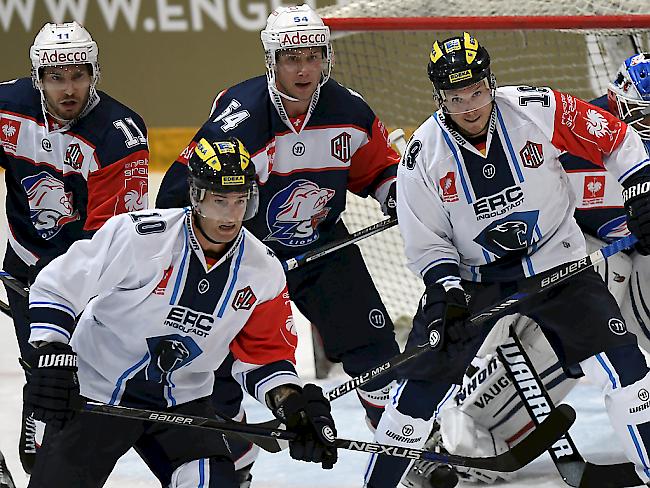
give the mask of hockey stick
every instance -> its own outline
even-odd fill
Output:
[[[567,485],[577,488],[618,488],[644,485],[636,473],[633,463],[623,463],[604,465],[598,465],[584,461],[568,431],[554,443],[548,451],[558,471]],[[554,409],[553,401],[516,334],[511,326],[509,339],[497,348],[497,354],[534,424],[539,425],[548,412]]]
[[[285,271],[291,270],[358,241],[392,227],[397,224],[397,219],[390,218],[372,225],[353,233],[349,236],[338,240],[289,259],[282,263]],[[406,147],[405,135],[403,129],[396,129],[389,134],[388,138],[390,143],[395,145],[400,155],[403,154]]]
[[[21,295],[27,297],[29,289],[8,273],[0,269],[0,280],[8,287],[15,291]],[[0,311],[9,317],[13,319],[10,307],[8,304],[0,300]],[[0,488],[2,488],[1,484]]]
[[[4,270],[0,270],[0,279],[5,285],[24,297],[28,297],[29,292],[29,288],[24,284]]]
[[[559,284],[622,250],[633,246],[637,241],[636,237],[629,235],[614,242],[588,255],[582,259],[562,264],[547,271],[523,280],[519,284],[519,291],[507,297],[494,305],[475,314],[467,320],[477,326],[486,321],[506,314],[506,312],[516,305],[540,292],[545,291]],[[337,398],[369,382],[427,351],[431,350],[428,342],[411,348],[370,370],[343,383],[325,394],[330,401]]]
[[[575,412],[569,405],[560,405],[528,436],[514,448],[496,456],[475,458],[366,442],[357,440],[335,439],[334,443],[337,448],[369,453],[374,453],[410,459],[420,459],[460,466],[509,472],[518,470],[539,456],[553,443],[570,428],[575,419]],[[143,420],[174,425],[208,429],[243,436],[269,452],[277,452],[282,449],[277,440],[291,441],[296,439],[296,434],[285,430],[265,428],[259,425],[217,420],[209,418],[109,405],[93,402],[87,402],[85,408],[87,412],[126,418]]]
[[[289,271],[347,246],[365,238],[397,225],[397,219],[393,218],[389,218],[369,226],[353,233],[348,236],[322,246],[289,259],[282,263],[285,271]]]

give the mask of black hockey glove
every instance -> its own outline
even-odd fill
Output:
[[[447,353],[454,356],[463,349],[466,344],[478,334],[479,328],[465,322],[469,315],[467,304],[464,292],[461,288],[451,288],[446,292],[442,285],[434,284],[427,287],[421,299],[414,321],[426,326],[428,333],[429,342],[431,347]]]
[[[389,188],[388,194],[384,203],[382,206],[382,210],[385,215],[391,218],[397,218],[397,197],[396,182],[393,182]]]
[[[623,182],[623,197],[628,228],[633,235],[639,239],[635,249],[644,256],[650,254],[650,174],[644,172],[644,174],[637,176],[633,175]]]
[[[337,461],[337,452],[334,442],[336,435],[336,431],[330,408],[329,402],[324,396],[321,388],[313,384],[306,384],[302,391],[291,394],[275,409],[274,414],[285,423],[287,430],[297,434],[297,439],[289,443],[291,457],[297,460],[320,463],[324,469],[331,469]]]
[[[68,344],[52,342],[35,349],[28,354],[21,362],[27,374],[27,382],[24,393],[24,400],[27,411],[31,411],[35,419],[40,420],[60,428],[74,416],[76,410],[82,406],[77,375],[77,356]]]

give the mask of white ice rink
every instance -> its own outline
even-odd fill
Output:
[[[262,453],[253,470],[253,488],[346,488],[361,487],[366,455],[361,452],[339,451],[339,461],[333,470],[325,471],[314,465],[291,460],[286,451],[278,454]],[[0,313],[0,450],[5,456],[18,488],[27,487],[27,478],[22,471],[18,458],[17,445],[19,434],[20,404],[23,375],[17,362],[18,350],[11,320]],[[578,412],[578,420],[570,432],[582,454],[592,462],[620,462],[624,459],[607,419],[602,402],[595,389],[587,384],[579,384],[569,396],[568,401]],[[370,440],[371,436],[365,425],[363,410],[353,393],[334,401],[332,405],[339,436],[344,438]],[[105,486],[111,488],[152,488],[160,486],[134,452],[130,451],[118,464]],[[558,476],[548,454],[544,455],[516,475],[514,481],[493,486],[552,488],[566,486]],[[313,375],[313,365],[308,362],[311,355],[310,340],[304,339],[305,324],[299,330],[300,338],[299,367],[307,376]],[[271,419],[270,412],[249,397],[246,402],[249,419],[253,422]],[[325,389],[334,387],[347,378],[338,375],[325,381],[318,381]],[[0,246],[3,256],[6,237],[4,223]],[[4,203],[4,185],[0,185],[0,195]],[[159,178],[152,177],[152,186],[159,182]],[[477,485],[460,483],[460,487]],[[0,296],[5,300],[3,289]]]

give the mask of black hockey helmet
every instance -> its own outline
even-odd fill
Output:
[[[435,41],[431,50],[427,71],[434,88],[434,96],[441,106],[445,100],[441,91],[463,88],[474,84],[486,78],[489,89],[496,90],[496,82],[490,70],[490,57],[488,51],[473,37],[465,31],[462,36],[454,36],[441,42]]]
[[[258,191],[255,177],[256,171],[249,153],[240,140],[233,138],[225,140],[218,140],[201,138],[193,150],[188,162],[189,174],[190,199],[194,210],[203,216],[208,216],[201,209],[202,203],[208,194],[220,194],[236,192],[247,194],[248,204],[243,220],[249,219],[257,213],[258,203]]]

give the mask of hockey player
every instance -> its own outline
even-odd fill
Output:
[[[440,430],[436,438],[439,444],[455,454],[486,456],[502,451],[522,437],[531,426],[530,419],[521,402],[511,400],[518,397],[497,358],[495,349],[507,335],[510,325],[514,325],[520,339],[537,370],[544,373],[544,381],[555,403],[559,403],[576,383],[563,371],[539,328],[531,319],[514,315],[502,320],[495,326],[477,354],[452,405],[442,411],[438,419]],[[627,234],[620,183],[600,165],[567,153],[559,158],[576,195],[575,219],[586,236],[588,252],[592,252]],[[635,333],[640,344],[646,351],[650,345],[648,285],[650,281],[650,258],[640,253],[631,252],[612,255],[604,264],[595,266],[619,304],[628,329]],[[609,111],[620,119],[632,117],[650,106],[650,53],[640,53],[627,58],[620,67],[615,78],[609,85],[607,94],[590,102]],[[432,462],[413,467],[403,482],[408,487],[429,487],[427,477],[437,468]],[[492,484],[500,476],[508,478],[512,475],[472,469],[460,469],[462,477]],[[650,115],[629,124],[643,140],[650,154]]]
[[[330,78],[333,57],[329,29],[307,4],[295,7],[280,7],[271,13],[261,36],[266,56],[267,75],[250,79],[221,92],[215,99],[209,118],[165,175],[156,203],[158,207],[182,206],[187,203],[187,158],[201,137],[234,135],[242,140],[253,156],[260,186],[260,212],[245,225],[283,260],[349,235],[340,217],[345,208],[347,190],[362,196],[374,195],[388,215],[394,215],[395,179],[399,158],[388,142],[386,129],[361,97]],[[353,245],[287,273],[287,280],[292,299],[300,310],[320,332],[328,360],[341,363],[348,374],[357,375],[381,363],[399,352],[394,336],[393,325],[372,281],[357,247]],[[383,410],[391,378],[387,375],[357,390],[371,424],[376,425]],[[222,413],[232,417],[238,413],[239,386],[219,384],[219,390],[230,387],[236,400],[225,405],[224,397],[218,399]]]
[[[83,398],[111,404],[206,416],[215,415],[211,400],[214,371],[230,352],[235,358],[231,373],[249,393],[268,406],[299,437],[290,443],[291,457],[332,467],[338,458],[333,442],[336,433],[328,402],[317,385],[301,386],[293,364],[297,341],[283,269],[275,256],[242,225],[242,221],[255,216],[259,204],[254,165],[240,140],[200,139],[189,157],[191,208],[135,212],[113,217],[89,240],[78,241],[40,272],[30,291],[31,343],[36,347],[23,358],[27,373],[26,401],[33,408],[35,417],[48,422],[43,445],[38,453],[29,487],[101,487],[118,459],[133,446],[165,487],[212,486],[239,487],[227,439],[221,434],[85,413],[74,415]]]
[[[54,258],[66,251],[74,241],[91,236],[107,219],[115,214],[147,208],[148,162],[149,156],[144,122],[138,114],[105,93],[95,90],[100,77],[97,45],[87,30],[76,22],[60,24],[45,24],[36,37],[30,51],[32,78],[21,78],[0,84],[0,165],[4,168],[7,191],[6,211],[9,227],[7,251],[4,260],[4,270],[24,283],[31,282],[38,271]],[[29,324],[27,300],[8,287],[7,293],[21,354],[28,353]],[[20,445],[20,457],[24,468],[29,474],[36,447],[34,422],[24,411]]]
[[[586,253],[585,240],[573,217],[575,201],[558,158],[565,150],[606,168],[622,182],[628,226],[639,239],[639,250],[650,251],[650,217],[647,193],[650,161],[639,135],[609,113],[568,95],[547,88],[517,87],[497,88],[487,51],[468,33],[433,44],[428,71],[440,109],[415,131],[398,172],[398,211],[409,267],[422,277],[426,286],[409,339],[409,347],[428,341],[437,349],[412,362],[404,373],[408,379],[391,393],[391,402],[376,431],[387,435],[406,423],[427,434],[434,411],[454,396],[452,385],[461,383],[464,372],[495,320],[478,328],[464,323],[469,314],[482,309],[517,290],[517,281],[538,274],[564,262],[582,258]],[[579,364],[587,377],[602,387],[610,420],[628,458],[636,465],[639,476],[648,482],[645,445],[648,440],[643,424],[650,419],[649,414],[638,408],[637,390],[650,387],[648,368],[634,335],[628,332],[616,302],[595,270],[588,270],[518,306],[517,312],[535,318],[564,367]],[[408,463],[379,457],[370,459],[367,487],[396,487]],[[428,410],[421,409],[424,396],[430,401]],[[407,445],[420,448],[421,441]]]

